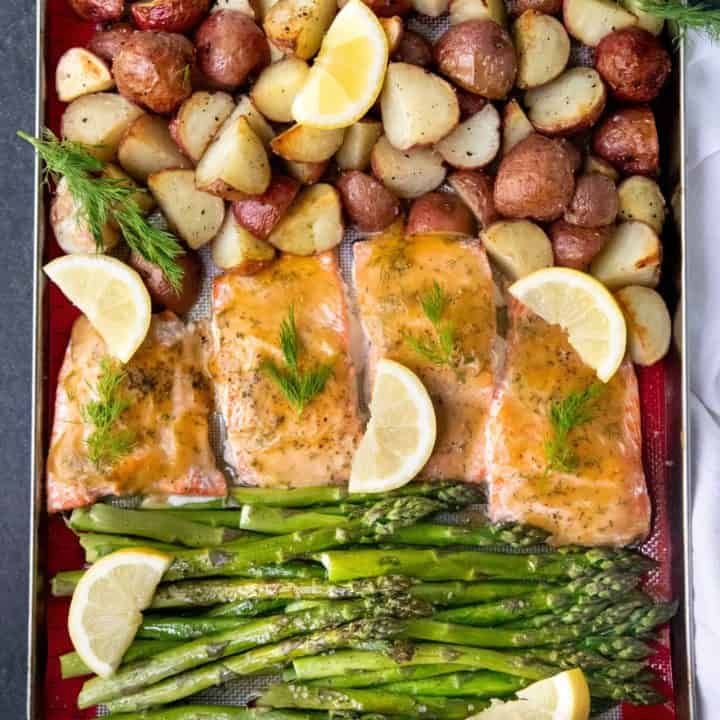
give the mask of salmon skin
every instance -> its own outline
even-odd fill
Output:
[[[216,401],[225,418],[227,430],[226,456],[229,463],[237,469],[240,481],[259,486],[305,486],[346,483],[349,478],[353,455],[361,434],[356,375],[349,353],[349,318],[344,289],[335,253],[329,252],[321,255],[305,257],[283,254],[269,267],[254,275],[245,277],[230,272],[214,280],[212,329],[214,350],[210,366],[216,385]],[[270,359],[281,368],[285,364],[279,344],[280,328],[291,307],[294,314],[301,349],[299,361],[301,371],[319,363],[331,363],[332,371],[323,390],[312,399],[300,415],[261,366]]]
[[[396,234],[388,234],[354,244],[354,277],[360,318],[369,344],[368,373],[371,381],[378,359],[389,358],[407,366],[419,376],[432,398],[437,418],[437,440],[433,454],[419,477],[428,479],[451,479],[477,482],[483,479],[485,451],[485,426],[492,395],[496,327],[492,277],[485,253],[478,240],[436,235],[402,237]],[[448,362],[437,362],[418,352],[412,341],[437,342],[437,332],[422,306],[422,300],[438,283],[447,303],[441,321],[443,327],[452,327],[455,346]]]
[[[640,408],[637,381],[632,365],[627,359],[607,384],[600,386],[593,370],[584,364],[559,326],[549,324],[517,301],[511,299],[509,309],[510,323],[504,372],[496,390],[487,427],[487,460],[490,516],[493,521],[516,521],[540,527],[550,532],[553,544],[608,545],[622,546],[645,538],[649,532],[651,509],[642,465]],[[568,433],[568,445],[573,458],[572,466],[562,470],[548,469],[547,443],[555,436],[550,417],[552,404],[594,386],[595,393],[587,405],[588,420]]]
[[[217,468],[209,441],[208,417],[212,407],[212,395],[209,380],[204,371],[200,336],[170,312],[153,316],[147,338],[126,366],[120,392],[128,407],[119,418],[112,431],[129,431],[133,441],[129,453],[98,468],[88,455],[87,441],[95,426],[83,416],[87,402],[97,399],[96,388],[103,361],[108,358],[105,342],[84,315],[75,321],[58,380],[54,422],[47,464],[48,511],[55,512],[86,505],[105,495],[164,494],[181,494],[219,496],[226,493],[225,477]]]

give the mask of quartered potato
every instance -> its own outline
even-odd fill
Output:
[[[214,237],[222,224],[225,212],[225,204],[221,198],[199,190],[195,186],[195,170],[183,169],[181,170],[166,170],[155,173],[148,177],[148,186],[172,229],[181,238],[192,248],[196,249],[204,245]]]
[[[655,290],[641,286],[629,286],[618,291],[615,296],[625,316],[628,334],[628,347],[632,361],[637,364],[645,366],[653,364],[665,356],[669,348],[672,335],[672,321],[664,300]]]
[[[494,106],[488,103],[483,109],[460,124],[448,135],[434,147],[447,163],[456,168],[470,169],[483,167],[491,162],[499,152],[500,146],[500,117]]]
[[[268,39],[282,51],[305,60],[312,58],[319,50],[322,40],[338,9],[336,0],[280,0],[270,8],[264,19],[263,26]]]
[[[218,130],[235,109],[235,103],[230,95],[224,92],[211,92],[202,91],[196,92],[183,102],[170,124],[170,132],[173,138],[183,152],[197,164]]]
[[[443,182],[446,172],[441,155],[433,150],[424,148],[401,151],[394,147],[384,135],[375,145],[371,154],[371,164],[374,175],[390,190],[401,198],[413,198],[435,189]]]
[[[291,109],[295,97],[305,82],[310,70],[306,62],[298,58],[288,57],[272,64],[264,69],[255,82],[250,93],[253,102],[262,115],[272,121],[285,123],[293,121]]]
[[[617,30],[638,24],[638,18],[613,0],[563,0],[563,16],[564,24],[569,34],[584,44],[593,47],[597,45],[606,35]]]
[[[536,224],[527,220],[499,220],[482,232],[481,239],[488,254],[502,272],[514,281],[542,268],[553,266],[553,253],[551,243],[544,231]]]
[[[265,146],[269,146],[270,142],[275,136],[275,132],[256,107],[251,99],[248,95],[242,95],[237,98],[237,105],[232,113],[225,122],[221,128],[221,130],[235,122],[238,117],[245,117],[250,127],[262,142]]]
[[[213,242],[212,249],[212,258],[215,265],[225,270],[231,270],[242,275],[253,275],[269,265],[275,257],[276,252],[274,247],[265,241],[258,238],[237,222],[232,209],[228,208],[221,228]]]
[[[344,208],[352,221],[362,232],[380,232],[393,223],[400,216],[400,205],[398,199],[380,182],[372,176],[357,170],[351,170],[341,174],[336,182],[336,186],[341,196]]]
[[[70,102],[82,96],[111,89],[115,83],[108,66],[101,58],[84,48],[76,47],[68,50],[61,56],[56,68],[56,90],[59,100],[63,102]]]
[[[342,240],[344,231],[341,203],[337,190],[329,184],[319,183],[301,191],[296,199],[268,237],[268,241],[278,249],[284,252],[297,255],[310,255],[323,252],[339,245]]]
[[[647,105],[621,108],[607,115],[594,131],[592,143],[593,151],[625,174],[657,175],[659,168],[659,143],[655,119],[652,111]]]
[[[476,224],[472,213],[457,195],[443,192],[431,192],[414,200],[408,214],[406,231],[407,235],[429,234],[456,235],[462,237],[475,236]]]
[[[512,30],[517,56],[518,68],[516,82],[517,88],[526,89],[538,87],[556,78],[565,70],[570,54],[570,40],[561,22],[551,16],[535,10],[527,10],[514,22]]]
[[[542,86],[529,90],[525,95],[525,104],[528,109],[528,118],[538,132],[549,135],[564,135],[588,128],[595,124],[605,108],[606,98],[605,86],[597,71],[591,68],[575,67],[566,71],[554,80]]]
[[[370,158],[373,147],[382,134],[383,130],[381,122],[370,119],[363,119],[346,129],[342,145],[336,154],[335,159],[339,168],[343,170],[366,170],[370,164]]]
[[[661,232],[664,223],[666,212],[666,206],[664,197],[657,183],[653,180],[643,176],[637,175],[624,179],[618,187],[619,209],[619,217],[623,220],[636,220],[644,222],[651,226],[657,233]]]
[[[535,132],[534,128],[524,111],[516,99],[512,99],[505,105],[503,110],[502,131],[502,154],[507,155],[510,150],[519,142]]]
[[[299,162],[319,163],[328,160],[338,151],[342,144],[344,136],[344,129],[325,130],[312,128],[305,125],[296,124],[277,136],[271,141],[270,145],[274,153],[288,160]]]
[[[614,226],[607,226],[592,228],[587,228],[572,224],[564,220],[557,220],[549,227],[549,234],[553,249],[555,264],[561,266],[585,271],[594,258],[611,238],[614,231]]]
[[[460,116],[458,101],[451,85],[441,78],[415,65],[404,63],[389,63],[380,101],[385,135],[392,145],[400,150],[406,150],[412,147],[432,144],[442,139],[458,124]]]
[[[171,136],[168,121],[162,117],[145,114],[139,117],[128,129],[118,148],[118,161],[122,168],[137,181],[145,183],[149,175],[166,169],[183,168],[192,168],[192,162],[182,152]]]
[[[584,174],[577,178],[573,197],[565,213],[564,218],[570,224],[588,228],[593,228],[605,226],[614,222],[618,212],[618,194],[614,182],[606,176],[598,173]]]
[[[237,222],[259,239],[266,239],[277,223],[287,210],[294,200],[300,189],[300,184],[296,179],[281,175],[274,175],[267,190],[261,195],[251,196],[233,203],[233,210]]]
[[[461,170],[452,173],[447,179],[448,183],[474,215],[481,229],[484,229],[500,218],[494,204],[492,179],[480,171]]]
[[[590,268],[590,273],[612,290],[631,285],[639,285],[654,287],[658,284],[660,276],[660,267],[662,256],[662,247],[658,235],[650,226],[638,221],[628,221],[618,225],[603,249],[594,259]]]
[[[506,10],[503,0],[451,0],[449,8],[449,20],[451,25],[455,25],[468,20],[477,20],[488,19],[494,21],[500,26],[504,26],[506,21]]]
[[[314,163],[306,162],[298,162],[285,160],[284,163],[287,170],[290,175],[304,185],[312,185],[318,182],[326,172],[329,163],[326,161]]]

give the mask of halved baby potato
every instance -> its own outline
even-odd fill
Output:
[[[480,171],[461,170],[453,173],[446,178],[448,183],[471,211],[476,219],[481,229],[487,228],[494,222],[500,218],[494,204],[492,179]]]
[[[561,22],[549,15],[531,9],[525,11],[513,24],[513,38],[517,55],[518,69],[515,84],[522,89],[534,88],[549,82],[557,77],[565,70],[570,54],[570,40],[566,31]]]
[[[219,129],[235,108],[235,103],[229,93],[200,91],[194,93],[181,105],[176,115],[170,123],[170,131],[171,135],[182,151],[196,163],[198,162]]]
[[[651,226],[657,233],[661,232],[664,222],[666,213],[664,197],[657,183],[652,179],[638,175],[626,178],[618,187],[619,211],[619,217],[624,220],[636,220],[644,222]]]
[[[398,196],[404,198],[414,198],[436,189],[443,181],[446,173],[442,158],[435,150],[421,148],[402,151],[394,147],[384,135],[374,146],[371,155],[371,164],[374,175],[390,190]]]
[[[204,245],[214,237],[222,224],[225,213],[225,204],[222,199],[197,189],[195,185],[195,171],[188,169],[171,169],[152,174],[148,179],[148,186],[171,227],[193,250]]]
[[[263,240],[257,238],[237,222],[232,209],[228,208],[220,230],[213,241],[212,250],[212,258],[215,265],[225,270],[230,270],[243,275],[252,275],[267,267],[274,259],[276,252],[274,247]]]
[[[535,129],[517,100],[512,99],[504,106],[503,113],[502,136],[502,154],[505,155],[517,144],[535,132]]]
[[[527,91],[525,95],[525,103],[528,110],[528,118],[537,131],[548,135],[563,135],[572,133],[591,127],[598,119],[604,110],[606,102],[606,91],[603,81],[594,69],[585,67],[576,67],[568,70],[554,80],[542,86]]]
[[[273,139],[270,144],[274,153],[288,160],[299,162],[307,162],[316,163],[328,160],[337,152],[342,145],[344,136],[344,128],[328,130],[312,128],[301,124],[295,124]]]
[[[618,225],[610,239],[591,264],[590,273],[612,290],[631,285],[654,287],[659,283],[662,248],[658,235],[649,225],[638,221],[628,221]]]
[[[496,156],[500,148],[500,118],[498,112],[492,104],[488,103],[484,108],[460,124],[448,135],[434,147],[447,163],[456,168],[471,169],[483,167],[491,162]]]
[[[268,39],[283,52],[305,60],[312,58],[319,50],[324,36],[338,9],[336,0],[280,0],[269,9],[264,18],[263,27]]]
[[[339,245],[343,238],[344,230],[340,198],[336,189],[328,184],[320,183],[302,190],[268,237],[268,241],[281,251],[297,255],[310,255],[323,252]]]
[[[586,45],[594,47],[608,34],[620,29],[638,24],[638,18],[613,0],[563,0],[563,18],[565,26],[570,35]]]
[[[254,104],[262,115],[272,121],[284,123],[294,121],[291,109],[295,97],[305,82],[310,71],[308,64],[304,61],[295,57],[288,57],[271,64],[262,71],[253,86],[250,95]]]
[[[115,83],[109,68],[105,61],[85,48],[75,47],[66,51],[59,60],[56,69],[56,90],[59,100],[63,102],[70,102],[75,99],[82,96],[111,89]]]
[[[364,170],[369,167],[372,148],[383,133],[382,124],[378,121],[370,119],[364,119],[347,128],[344,136],[343,143],[335,157],[338,167],[344,170]]]
[[[481,238],[488,254],[502,272],[514,281],[537,270],[553,266],[553,252],[549,238],[539,225],[527,220],[499,220],[483,231]]]
[[[468,208],[456,194],[441,192],[430,192],[414,200],[408,214],[406,231],[407,235],[428,234],[439,234],[449,236],[469,237],[475,235],[476,225],[474,217]]]
[[[492,20],[499,25],[504,26],[506,22],[506,9],[503,0],[451,0],[449,8],[449,17],[450,25],[456,25],[467,20],[488,19]]]
[[[637,364],[645,366],[653,364],[665,356],[669,348],[672,335],[672,321],[666,305],[662,297],[653,289],[641,286],[629,286],[618,291],[615,296],[625,316],[628,333],[628,347],[632,361]]]

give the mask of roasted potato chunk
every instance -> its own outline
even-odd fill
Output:
[[[274,260],[276,253],[275,248],[264,240],[257,238],[237,221],[233,209],[228,208],[222,227],[213,242],[212,251],[212,256],[214,264],[223,269],[232,271],[244,275],[253,275],[268,266]]]
[[[344,134],[344,129],[325,130],[312,128],[301,124],[296,124],[273,139],[270,144],[274,153],[288,160],[299,162],[319,163],[330,159],[340,148],[343,142]]]
[[[449,184],[474,215],[481,229],[485,229],[499,218],[494,202],[492,180],[482,172],[476,171],[461,170],[453,173],[447,178]]]
[[[97,56],[107,61],[112,61],[124,43],[134,33],[134,28],[127,23],[118,23],[105,30],[99,30],[93,35],[88,44],[88,49]]]
[[[265,240],[294,200],[300,189],[300,183],[293,178],[282,175],[274,175],[268,188],[262,195],[251,196],[233,203],[233,210],[237,222],[256,237]]]
[[[235,109],[235,103],[229,94],[222,92],[209,92],[201,91],[195,93],[182,104],[177,114],[170,123],[170,131],[171,135],[184,154],[197,163],[200,159],[220,127]]]
[[[371,164],[373,173],[388,189],[401,198],[412,198],[417,197],[438,187],[444,179],[446,173],[441,156],[433,150],[427,149],[411,149],[403,152],[394,147],[384,135],[374,146],[371,155]]]
[[[594,47],[607,35],[617,30],[638,24],[637,17],[624,9],[617,3],[612,0],[563,0],[563,18],[565,26],[570,35],[586,45]]]
[[[512,18],[518,17],[528,10],[533,10],[550,15],[555,15],[559,13],[562,8],[562,0],[508,0],[507,5],[507,9]]]
[[[462,88],[490,99],[504,99],[514,85],[517,69],[515,50],[509,34],[493,20],[470,20],[453,26],[440,37],[434,48],[435,59],[440,72]]]
[[[626,174],[657,175],[659,168],[659,144],[654,115],[650,107],[624,107],[611,113],[596,128],[593,137],[593,151],[598,155]]]
[[[585,228],[570,224],[564,220],[557,220],[549,227],[549,233],[552,244],[555,264],[585,271],[594,258],[601,250],[612,235],[614,229],[610,226],[591,228]]]
[[[594,228],[609,225],[614,222],[618,212],[618,195],[614,182],[600,173],[581,175],[576,182],[574,194],[569,206],[565,212],[564,218],[568,223],[588,228]]]
[[[553,265],[553,254],[550,242],[546,234],[538,225],[526,220],[501,220],[494,223],[482,233],[481,238],[489,256],[503,273],[512,280],[516,280],[537,270]]]
[[[466,119],[482,110],[488,102],[486,99],[479,95],[456,88],[456,93],[459,105],[462,119]]]
[[[379,232],[391,225],[400,214],[400,207],[398,199],[376,179],[360,171],[352,170],[341,174],[336,183],[336,187],[340,193],[345,210],[352,221],[361,231],[370,233]]]
[[[449,6],[449,0],[411,0],[413,9],[422,15],[425,15],[431,17],[438,17],[447,11]]]
[[[305,60],[312,58],[319,50],[323,38],[337,11],[336,0],[279,0],[269,11],[264,20],[263,26],[268,39],[282,51]]]
[[[518,64],[516,84],[521,89],[535,88],[553,80],[565,70],[570,54],[570,40],[562,24],[551,16],[535,10],[527,10],[515,22],[512,29]]]
[[[644,222],[652,227],[657,233],[661,232],[664,222],[666,213],[664,197],[657,183],[651,179],[640,175],[627,178],[618,186],[619,210],[619,217],[623,220],[636,220]]]
[[[606,176],[615,182],[619,181],[619,173],[612,165],[605,160],[597,156],[591,154],[586,156],[583,166],[583,171],[586,173],[598,173]]]
[[[410,0],[362,0],[379,18],[385,18],[395,16],[404,16],[408,14],[412,8]],[[341,8],[347,4],[348,0],[338,0],[338,7]]]
[[[500,163],[494,186],[494,199],[496,207],[503,216],[519,218],[530,218],[541,221],[553,220],[562,215],[568,207],[574,192],[574,179],[571,161],[565,149],[557,142],[538,134],[533,134],[515,145]]]
[[[378,18],[386,36],[388,45],[388,50],[391,55],[395,52],[399,44],[404,33],[404,28],[402,19],[398,16],[394,16],[390,17]]]
[[[294,99],[304,84],[310,71],[309,67],[305,61],[294,57],[289,57],[270,65],[264,69],[254,84],[250,93],[253,102],[260,112],[271,121],[284,123],[293,121],[292,106]]]
[[[365,170],[369,167],[372,148],[382,134],[382,124],[376,120],[366,119],[358,122],[346,129],[342,145],[335,157],[338,167],[343,170]]]
[[[636,364],[644,366],[652,365],[664,357],[669,349],[672,333],[672,324],[669,311],[662,297],[653,289],[641,286],[629,286],[618,291],[615,296],[625,316],[628,334],[628,347],[632,361]]]
[[[470,211],[457,195],[440,192],[431,192],[414,200],[412,204],[408,215],[406,231],[408,235],[421,234],[436,234],[466,236],[473,236],[476,230],[476,226],[474,218]]]
[[[57,64],[55,80],[56,91],[60,101],[69,102],[82,96],[111,89],[115,84],[109,68],[102,59],[88,50],[77,47],[70,49],[63,54]]]
[[[506,104],[503,110],[502,139],[502,154],[506,155],[515,145],[535,132],[534,128],[517,100],[513,99]]]
[[[69,5],[81,18],[95,22],[113,22],[119,20],[123,15],[125,8],[125,4],[124,0],[68,0]]]
[[[456,168],[472,169],[486,166],[495,158],[500,148],[500,118],[498,112],[492,104],[487,104],[483,109],[460,124],[448,135],[436,145],[436,149],[446,162]]]
[[[303,185],[312,185],[318,182],[326,172],[329,163],[326,161],[316,163],[302,162],[298,162],[286,160],[285,165],[289,174]]]
[[[433,61],[433,53],[432,46],[423,36],[411,30],[405,29],[392,55],[392,59],[397,62],[412,64],[421,67],[429,67]]]
[[[202,18],[208,11],[210,4],[210,0],[144,0],[132,4],[130,9],[134,23],[138,29],[150,31],[161,31],[173,33],[186,33],[199,23]]]
[[[456,25],[469,20],[481,20],[488,19],[494,21],[500,26],[504,26],[506,21],[506,10],[505,3],[501,0],[451,0],[449,8],[450,17],[449,18],[451,25]]]
[[[215,0],[215,1],[210,11],[213,13],[223,10],[231,10],[241,12],[256,21],[260,13],[260,2],[256,3],[255,0]]]
[[[251,129],[258,137],[263,142],[264,146],[269,147],[270,143],[275,136],[275,132],[255,106],[249,96],[245,95],[238,96],[238,103],[232,113],[221,127],[220,131],[231,125],[236,121],[238,117],[245,117]]]

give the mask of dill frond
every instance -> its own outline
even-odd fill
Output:
[[[451,365],[456,348],[456,337],[454,324],[442,321],[448,305],[448,298],[438,282],[434,281],[432,288],[423,294],[420,298],[420,304],[423,312],[432,325],[435,332],[435,338],[429,341],[422,340],[408,336],[405,339],[409,346],[417,353],[434,364],[441,365]]]
[[[720,9],[704,2],[695,2],[685,5],[679,0],[639,0],[639,8],[645,12],[660,18],[676,23],[681,32],[692,30],[708,35],[714,41],[720,40]]]

